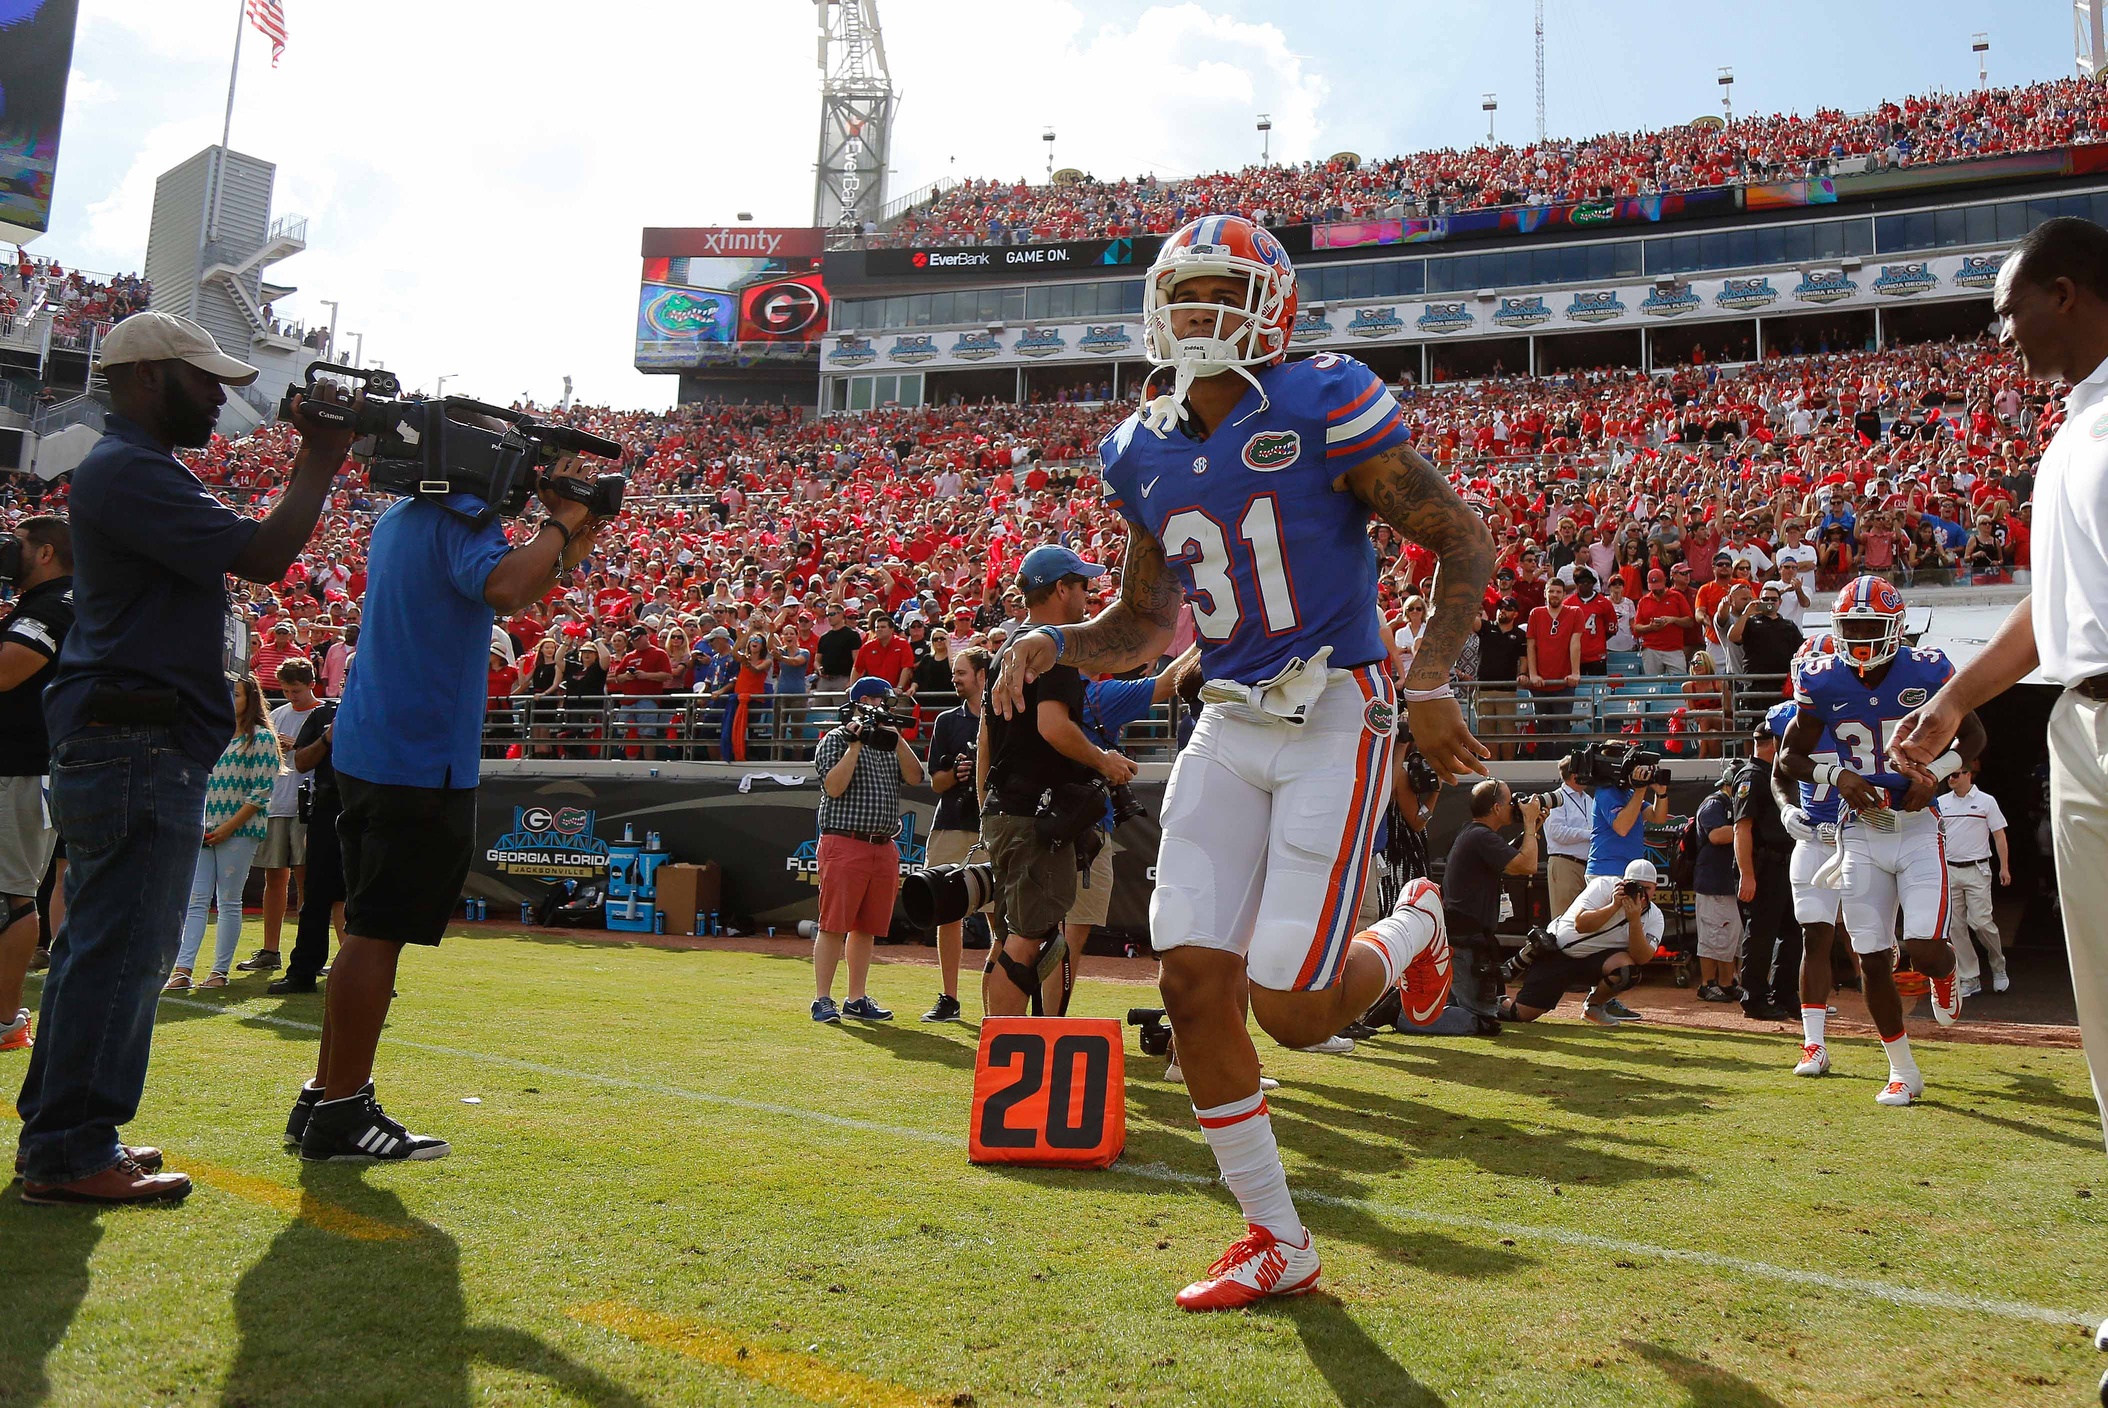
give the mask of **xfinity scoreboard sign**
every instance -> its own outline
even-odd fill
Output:
[[[1154,257],[1160,238],[1153,237],[1010,245],[863,250],[863,277],[867,279],[998,276],[1008,273],[1049,274],[1102,272],[1105,268],[1145,264]],[[835,254],[827,263],[831,274],[847,262]]]

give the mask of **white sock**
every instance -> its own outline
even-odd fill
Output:
[[[1804,1003],[1801,1008],[1801,1018],[1803,1023],[1805,1044],[1821,1046],[1825,1043],[1827,1004],[1821,1003],[1810,1005]]]
[[[1295,1245],[1305,1245],[1308,1237],[1294,1207],[1279,1154],[1263,1093],[1256,1091],[1248,1097],[1207,1109],[1194,1108],[1227,1185],[1237,1198],[1248,1223],[1265,1228],[1277,1238]]]
[[[1884,1039],[1883,1043],[1888,1055],[1892,1079],[1901,1080],[1914,1088],[1922,1086],[1923,1079],[1910,1050],[1907,1034],[1900,1034],[1894,1039]]]
[[[1357,933],[1352,941],[1362,943],[1378,952],[1385,966],[1387,987],[1396,985],[1405,968],[1431,944],[1434,936],[1431,924],[1421,915],[1417,921],[1399,913],[1379,919],[1369,928]]]

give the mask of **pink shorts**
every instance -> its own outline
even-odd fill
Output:
[[[841,934],[852,932],[883,936],[888,930],[898,890],[900,856],[895,842],[871,843],[840,835],[824,834],[819,839],[820,912],[819,927],[822,932]]]

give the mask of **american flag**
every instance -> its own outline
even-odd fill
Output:
[[[273,68],[277,67],[286,43],[286,26],[282,0],[246,0],[248,20],[271,41],[273,50]]]

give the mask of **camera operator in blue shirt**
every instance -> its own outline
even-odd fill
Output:
[[[1606,875],[1623,877],[1632,861],[1646,858],[1646,824],[1665,824],[1669,817],[1668,784],[1655,780],[1660,766],[1642,764],[1633,768],[1625,777],[1632,787],[1598,780],[1592,796],[1592,828],[1586,872],[1589,878]]]
[[[584,504],[557,491],[553,480],[594,478],[568,453],[555,461],[538,490],[546,516],[513,547],[501,522],[474,494],[401,498],[381,516],[372,531],[361,641],[334,724],[333,757],[341,800],[339,827],[346,894],[345,934],[332,968],[316,1075],[300,1092],[285,1132],[306,1159],[434,1159],[450,1150],[443,1140],[411,1134],[377,1104],[370,1075],[403,944],[437,946],[463,888],[472,857],[488,652],[495,613],[515,614],[541,598],[591,551],[599,523]]]

